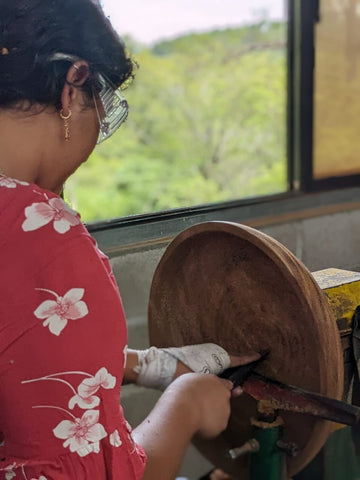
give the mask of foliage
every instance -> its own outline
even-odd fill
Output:
[[[129,119],[111,139],[96,148],[90,158],[67,183],[66,194],[73,206],[81,212],[83,220],[89,221],[190,206],[282,191],[286,188],[285,140],[286,136],[286,74],[285,23],[263,23],[241,28],[188,35],[147,48],[136,45],[136,60],[140,66],[134,84],[125,92],[131,108]]]

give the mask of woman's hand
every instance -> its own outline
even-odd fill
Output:
[[[160,349],[153,347],[144,351],[128,350],[123,383],[136,383],[140,385],[152,388],[158,388],[164,390],[173,380],[186,373],[194,372],[220,374],[226,367],[233,366],[242,365],[258,359],[260,356],[256,351],[243,356],[228,355],[225,350],[214,344],[204,344],[202,345],[193,345],[189,347],[183,347],[167,349]]]
[[[198,434],[206,438],[216,437],[219,434],[226,428],[230,414],[230,401],[232,386],[232,381],[221,379],[214,375],[210,375],[194,373],[188,373],[179,377],[169,386],[163,395],[174,396],[186,404],[189,411],[188,418],[192,419],[194,426],[194,433]]]
[[[197,434],[207,438],[215,437],[226,428],[230,413],[230,401],[232,385],[230,381],[221,379],[213,375],[187,373],[174,380],[161,396],[154,408],[143,422],[133,431],[135,440],[145,450],[147,457],[147,464],[143,480],[173,480],[179,469],[186,450],[193,436]]]

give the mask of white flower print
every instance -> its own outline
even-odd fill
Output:
[[[132,428],[130,424],[125,419],[125,426],[128,434],[128,438],[131,443],[133,448],[131,452],[130,450],[130,454],[133,454],[134,452],[138,452],[138,447],[133,438],[132,433]]]
[[[67,232],[72,227],[81,223],[81,221],[77,213],[73,210],[61,199],[56,197],[49,199],[45,202],[37,202],[25,208],[25,213],[26,219],[21,226],[24,231],[31,231],[36,230],[46,225],[51,222],[53,222],[53,227],[58,233],[63,234]]]
[[[61,383],[71,390],[73,395],[68,403],[70,408],[74,408],[77,404],[81,409],[86,409],[81,418],[76,417],[72,412],[60,406],[52,405],[33,405],[32,409],[51,409],[63,412],[72,419],[70,420],[62,420],[53,430],[55,437],[65,440],[63,443],[64,448],[69,447],[71,452],[76,452],[81,458],[91,453],[99,453],[101,448],[100,441],[108,435],[103,425],[99,422],[100,412],[91,408],[91,405],[99,405],[101,401],[99,397],[94,395],[100,388],[111,389],[115,387],[117,380],[114,376],[110,374],[106,368],[102,367],[97,371],[95,375],[82,371],[68,371],[53,373],[37,378],[22,380],[21,383],[25,384],[43,381],[53,381]],[[74,386],[74,381],[70,382],[67,377],[77,375],[81,375],[84,379],[78,386],[77,391]],[[115,431],[113,436],[113,440],[118,446],[121,441],[117,431]],[[11,469],[15,466],[11,464]],[[37,480],[42,480],[41,477]]]
[[[117,447],[121,446],[122,444],[118,430],[116,429],[113,433],[109,435],[109,441],[112,446]]]
[[[100,444],[99,442],[95,442],[91,444],[90,444],[85,447],[83,447],[78,450],[77,449],[77,454],[81,457],[83,457],[93,452],[94,453],[99,453],[100,451]]]
[[[11,480],[16,477],[19,478],[17,475],[14,470],[20,468],[21,470],[23,479],[27,480],[27,479],[24,468],[24,464],[14,462],[10,465],[9,465],[3,469],[2,470],[0,467],[0,472],[3,470],[5,471],[5,480]]]
[[[47,300],[41,303],[34,312],[35,316],[40,319],[45,319],[42,325],[46,327],[48,326],[51,333],[58,336],[68,323],[68,320],[76,320],[82,318],[88,314],[88,308],[85,302],[81,300],[84,294],[84,288],[72,288],[62,297],[52,291],[45,289],[39,288],[35,290],[45,291],[55,296],[57,300]]]
[[[99,441],[107,436],[107,434],[103,426],[98,422],[99,418],[99,411],[95,410],[88,410],[82,415],[82,419],[74,417],[74,422],[67,420],[61,421],[53,430],[55,437],[66,440],[63,444],[64,448],[70,447],[69,448],[71,452],[75,452]],[[85,449],[80,452],[80,456],[84,456],[97,449],[92,448],[90,449]]]
[[[33,478],[29,480],[46,480],[48,479],[44,476],[42,475],[37,479],[38,478]]]
[[[92,409],[100,404],[100,398],[93,394],[97,392],[100,387],[107,389],[111,389],[115,387],[116,383],[116,377],[112,376],[105,367],[101,367],[95,375],[91,375],[90,373],[79,371],[74,371],[60,372],[33,379],[24,380],[20,383],[24,384],[42,381],[56,381],[65,385],[70,388],[73,394],[68,403],[69,408],[73,409],[77,405],[83,409]],[[80,375],[86,378],[78,385],[78,389],[77,391],[70,382],[62,378],[60,377],[69,376],[70,375]]]
[[[128,421],[126,419],[125,422],[126,429],[129,435],[130,434],[132,433],[132,428]]]
[[[95,394],[99,389],[101,387],[105,389],[113,389],[116,383],[116,378],[109,373],[105,367],[102,367],[95,375],[89,378],[85,378],[80,384],[77,389],[77,394],[70,399],[69,404],[69,408],[73,409],[76,404],[81,408],[85,409],[92,408],[100,403],[100,399]]]
[[[128,345],[125,345],[123,350],[124,360],[124,369],[125,369],[127,361],[127,355]]]
[[[29,183],[4,176],[0,177],[0,187],[12,188],[16,188],[18,184],[19,185],[29,185]]]
[[[85,398],[97,392],[100,387],[107,389],[113,389],[116,383],[116,378],[109,373],[105,367],[102,367],[93,377],[84,379],[79,386],[78,389],[79,394],[84,398]]]
[[[14,465],[11,465],[5,468],[6,473],[5,474],[5,480],[12,480],[12,478],[16,477],[16,473],[13,471]]]
[[[96,407],[100,404],[100,399],[99,397],[95,395],[84,398],[77,394],[76,394],[69,400],[68,404],[68,408],[73,409],[77,405],[82,409],[92,409]]]

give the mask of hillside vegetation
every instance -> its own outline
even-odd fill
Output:
[[[135,80],[125,93],[130,105],[130,114],[127,121],[112,138],[96,148],[88,161],[79,169],[66,186],[66,197],[81,214],[84,221],[91,221],[223,201],[278,192],[286,189],[286,25],[281,23],[264,23],[241,28],[187,35],[173,40],[160,42],[152,47],[143,47],[130,38],[128,44],[139,66]]]

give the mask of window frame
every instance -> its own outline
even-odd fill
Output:
[[[322,179],[315,179],[313,175],[313,167],[314,105],[315,59],[316,52],[315,37],[316,24],[321,21],[321,0],[302,1],[298,0],[290,0],[289,5],[293,27],[289,29],[289,42],[292,46],[293,54],[289,63],[292,67],[290,82],[293,82],[293,95],[288,99],[290,111],[288,120],[290,127],[289,168],[291,175],[292,189],[304,192],[312,192],[360,186],[360,174],[332,176]]]
[[[356,200],[360,191],[360,175],[331,177],[319,180],[313,178],[313,126],[314,100],[315,26],[319,19],[320,0],[287,0],[288,15],[287,80],[287,137],[286,146],[287,150],[288,190],[279,194],[228,201],[146,214],[136,215],[87,224],[88,229],[110,256],[124,248],[137,249],[168,242],[173,236],[191,225],[205,221],[217,220],[252,223],[254,227],[260,224],[258,219],[281,217],[291,212],[298,217],[301,210],[305,212],[313,211],[312,202],[324,209],[327,205],[334,209],[337,204],[344,203],[359,206]],[[316,195],[323,191],[330,192],[325,195]]]

